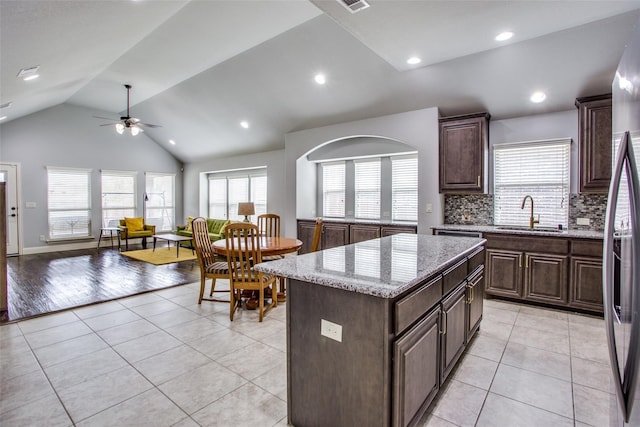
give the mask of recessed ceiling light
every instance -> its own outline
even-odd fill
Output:
[[[513,37],[514,33],[509,31],[505,31],[497,35],[495,38],[496,41],[504,41],[508,40]]]
[[[3,120],[7,118],[7,116],[1,116],[0,119],[0,121]]]
[[[533,93],[530,98],[530,101],[534,103],[539,103],[543,102],[546,98],[546,94],[543,92],[538,91]]]
[[[421,63],[421,59],[418,57],[412,56],[414,57],[410,57],[407,61],[407,64],[411,65],[415,65]]]
[[[38,71],[40,66],[38,65],[39,66],[35,66],[21,69],[17,75],[18,78],[22,78],[25,81],[31,80],[35,79],[39,77]]]
[[[175,145],[176,143],[174,140],[170,139],[169,142],[171,145]]]
[[[245,129],[248,129],[249,127],[249,123],[246,121],[241,121],[240,124],[241,127]]]
[[[319,73],[315,75],[314,79],[316,83],[322,85],[326,83],[326,77],[324,74],[320,73]]]

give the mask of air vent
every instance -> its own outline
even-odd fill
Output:
[[[370,6],[365,0],[336,0],[352,13],[355,13],[367,8]]]

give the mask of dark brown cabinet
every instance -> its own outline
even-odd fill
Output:
[[[442,310],[441,329],[440,333],[441,345],[440,383],[443,383],[450,373],[464,350],[465,346],[466,316],[466,288],[465,283],[461,283],[442,303]]]
[[[475,333],[479,328],[483,312],[484,288],[484,267],[483,265],[479,267],[469,276],[466,287],[467,318],[466,329],[466,338],[465,342],[469,342]]]
[[[349,243],[357,243],[362,241],[369,240],[381,237],[380,234],[380,226],[375,225],[361,224],[351,224],[349,228]]]
[[[485,292],[490,295],[547,304],[562,308],[568,308],[599,313],[603,313],[602,286],[602,239],[572,239],[548,237],[531,237],[496,235],[486,234],[487,242]]]
[[[502,296],[512,298],[522,298],[522,276],[521,272],[522,262],[522,253],[518,251],[510,251],[491,249],[487,249],[486,266],[487,264],[486,292],[493,295]]]
[[[323,227],[321,241],[321,248],[322,250],[345,245],[349,243],[349,224],[339,223],[323,223]]]
[[[612,101],[611,94],[577,98],[575,104],[579,111],[579,139],[580,161],[580,193],[607,193],[611,174],[612,152]]]
[[[603,246],[602,241],[594,240],[583,240],[585,241],[576,242],[572,245],[571,262],[571,276],[569,294],[569,305],[574,308],[603,313],[602,265],[602,252]]]
[[[439,362],[440,336],[440,309],[438,306],[405,335],[394,343],[393,348],[394,357],[393,408],[393,426],[405,426],[409,425],[417,413],[432,401],[439,389]]]
[[[406,233],[417,234],[417,226],[413,225],[379,224],[372,224],[343,221],[338,221],[324,220],[323,224],[320,249],[328,249],[336,247],[400,233]],[[313,238],[315,227],[315,220],[297,220],[297,238],[304,243],[298,253],[304,254],[309,252]]]
[[[531,301],[563,305],[567,303],[567,283],[568,281],[567,268],[569,256],[561,255],[530,253],[524,253],[525,294],[524,298]]]
[[[439,165],[440,193],[486,193],[488,167],[489,113],[478,113],[468,115],[447,117],[439,119]]]

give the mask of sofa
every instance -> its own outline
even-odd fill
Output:
[[[233,221],[222,219],[206,218],[208,233],[210,240],[213,242],[224,238],[224,229],[227,225]],[[181,225],[177,226],[176,234],[181,236],[192,237],[191,223],[195,217],[187,217],[187,225]]]
[[[156,226],[154,225],[144,224],[142,218],[125,218],[119,220],[120,236],[125,242],[125,250],[128,250],[128,243],[129,239],[140,238],[142,239],[142,247],[146,249],[147,237],[152,237],[155,233]]]

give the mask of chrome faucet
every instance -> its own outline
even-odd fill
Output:
[[[531,195],[526,195],[523,200],[522,202],[521,209],[524,209],[525,205],[527,199],[530,199],[531,203],[531,208],[529,222],[529,228],[532,229],[534,228],[534,224],[538,224],[539,222],[539,213],[538,216],[538,220],[534,219],[534,201]]]

